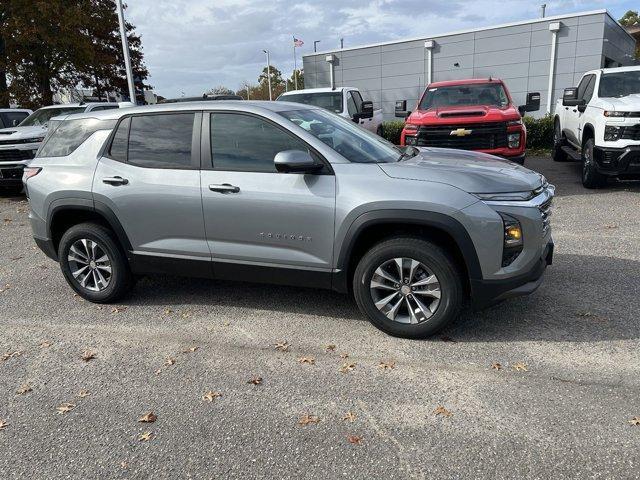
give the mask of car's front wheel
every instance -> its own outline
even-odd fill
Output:
[[[563,149],[565,143],[562,132],[559,120],[556,119],[554,123],[553,143],[552,156],[553,160],[557,162],[564,162],[568,160],[568,155]]]
[[[463,301],[463,290],[460,274],[451,255],[434,243],[416,238],[396,238],[381,242],[369,250],[362,258],[356,268],[353,279],[354,296],[360,309],[376,327],[391,335],[408,338],[425,338],[436,333],[457,318]]]
[[[95,223],[83,223],[74,226],[65,232],[60,241],[58,251],[58,257],[62,272],[70,286],[82,297],[92,302],[99,303],[109,303],[117,300],[127,293],[133,284],[133,278],[126,258],[118,245],[117,240],[112,232],[103,226]]]

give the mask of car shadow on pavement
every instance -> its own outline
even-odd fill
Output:
[[[632,180],[619,181],[614,179],[608,181],[605,187],[596,189],[588,189],[583,186],[581,181],[582,165],[580,162],[567,162],[555,163],[549,158],[550,163],[545,169],[545,173],[550,183],[556,183],[556,197],[572,196],[577,195],[589,195],[607,193],[619,191],[627,191],[640,193],[640,181]]]

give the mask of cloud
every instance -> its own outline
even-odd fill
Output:
[[[519,0],[502,1],[498,0],[380,0],[362,1],[352,0],[298,1],[272,0],[268,2],[249,0],[136,0],[129,3],[126,13],[127,19],[135,25],[142,38],[146,61],[151,74],[150,82],[159,94],[166,96],[197,95],[217,85],[225,85],[236,90],[243,81],[255,82],[266,62],[262,49],[270,49],[272,63],[289,76],[293,68],[293,51],[292,36],[303,39],[306,43],[298,51],[297,64],[302,65],[302,54],[313,52],[313,40],[321,40],[317,48],[324,50],[339,48],[341,37],[347,47],[396,39],[427,36],[445,32],[535,18],[539,13],[538,2]],[[575,1],[546,1],[548,15],[602,8],[608,8],[619,16],[633,7],[634,0]]]

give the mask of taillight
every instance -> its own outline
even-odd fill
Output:
[[[33,177],[37,175],[42,169],[41,167],[25,167],[23,173],[23,182],[26,182],[28,179]]]

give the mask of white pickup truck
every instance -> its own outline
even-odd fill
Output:
[[[582,183],[587,188],[597,188],[605,185],[608,178],[633,179],[640,179],[640,66],[593,70],[585,73],[578,86],[565,89],[563,98],[558,100],[555,111],[553,157],[555,161],[577,160],[582,162]]]
[[[349,87],[340,87],[335,89],[329,88],[320,88],[297,90],[284,93],[277,98],[277,101],[283,101],[307,104],[324,108],[353,121],[369,131],[382,135],[382,109],[374,110],[372,101],[364,101],[360,92],[357,88]]]

